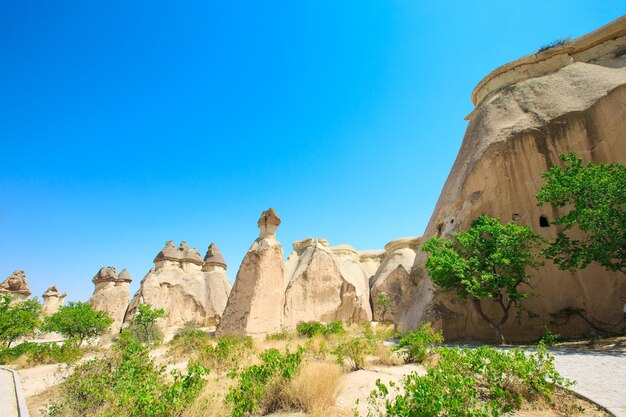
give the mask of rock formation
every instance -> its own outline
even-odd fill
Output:
[[[94,309],[107,312],[113,320],[113,322],[110,328],[112,334],[116,334],[120,331],[123,319],[130,300],[130,285],[132,278],[126,269],[122,270],[118,277],[115,267],[102,267],[92,280],[95,286],[93,294],[89,301]]]
[[[220,318],[225,307],[231,288],[226,273],[226,264],[217,246],[211,242],[204,260],[196,249],[190,248],[184,240],[177,249],[172,241],[168,241],[154,259],[154,266],[142,280],[139,289],[131,301],[125,321],[131,321],[139,304],[150,304],[154,308],[163,308],[167,316],[157,322],[167,338],[171,337],[177,329],[187,324],[192,323],[202,327],[214,325]]]
[[[65,293],[60,294],[56,286],[50,286],[42,296],[43,297],[42,314],[45,316],[49,316],[57,312],[62,305],[67,294]]]
[[[285,294],[284,327],[293,328],[300,322],[317,321],[327,322],[339,320],[360,323],[371,320],[372,315],[369,300],[369,276],[359,262],[359,253],[346,244],[331,249],[325,239],[310,238],[294,242],[293,251],[288,258],[285,268],[287,286]]]
[[[371,287],[375,275],[383,260],[385,254],[385,250],[363,250],[359,252],[359,262],[362,268],[366,274],[369,278],[370,286]]]
[[[434,236],[447,237],[460,230],[466,230],[474,219],[483,214],[499,217],[503,222],[513,221],[528,226],[545,238],[554,240],[558,229],[549,222],[564,213],[549,206],[538,207],[535,196],[543,182],[541,176],[552,164],[560,164],[559,153],[575,152],[587,161],[626,163],[626,54],[626,16],[608,25],[573,41],[520,59],[497,69],[480,82],[472,94],[475,110],[467,117],[470,121],[460,150],[423,237],[425,241]],[[574,274],[560,271],[549,261],[534,274],[534,295],[525,302],[526,308],[539,316],[534,319],[523,316],[520,327],[512,318],[502,330],[509,340],[530,339],[538,336],[544,323],[552,322],[562,336],[576,336],[589,332],[590,324],[579,316],[566,313],[582,308],[590,323],[608,330],[619,330],[623,317],[620,289],[626,277],[618,272],[608,272],[595,265]],[[431,293],[432,284],[424,268],[425,254],[419,253],[411,274],[412,286],[398,314],[401,330],[413,328],[422,320],[435,321],[444,331],[446,338],[471,337],[491,340],[491,331],[468,305]]]
[[[275,233],[281,221],[273,208],[262,213],[258,223],[260,232],[259,236],[252,245],[243,259],[221,320],[216,331],[216,335],[252,335],[259,336],[279,331],[281,327],[281,321],[283,309],[285,284],[284,279],[284,258],[281,244],[275,239]]]
[[[25,272],[22,270],[16,270],[6,279],[0,284],[0,296],[7,294],[12,296],[12,301],[17,301],[26,300],[31,294],[28,282],[26,278]]]
[[[412,285],[409,275],[414,263],[417,248],[421,242],[420,238],[413,237],[398,239],[388,243],[385,247],[383,260],[375,275],[372,280],[371,291],[371,297],[373,308],[374,321],[396,321],[398,306],[412,301],[403,297],[410,293],[408,292]],[[390,305],[387,307],[377,305],[377,299],[381,293],[389,300]]]

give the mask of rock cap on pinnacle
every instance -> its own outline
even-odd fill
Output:
[[[52,284],[52,286],[48,288],[44,294],[42,295],[44,299],[47,298],[52,297],[65,298],[67,294],[66,293],[60,294],[56,286]]]
[[[204,265],[208,266],[213,265],[220,266],[226,269],[227,265],[217,245],[213,241],[209,246],[206,254],[204,258]]]
[[[274,237],[276,231],[278,227],[281,223],[281,221],[273,207],[263,212],[257,223],[260,231],[260,238]]]
[[[125,282],[132,282],[132,278],[130,274],[127,270],[128,269],[124,269],[119,273],[118,280],[118,281]]]
[[[111,266],[106,267],[102,267],[94,277],[93,276],[92,283],[96,284],[104,282],[117,282],[118,278],[115,267]]]
[[[4,281],[0,285],[0,293],[16,294],[20,294],[30,296],[31,293],[25,272],[22,270],[16,270]]]

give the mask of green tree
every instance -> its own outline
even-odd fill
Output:
[[[498,219],[483,215],[473,222],[470,229],[453,235],[452,240],[433,237],[423,245],[423,251],[430,253],[425,265],[434,283],[443,289],[454,293],[461,299],[470,300],[479,316],[490,326],[502,344],[506,343],[500,327],[509,320],[512,306],[520,307],[529,294],[520,291],[520,287],[525,284],[530,288],[531,276],[525,271],[530,267],[536,268],[542,264],[538,259],[538,250],[542,241],[529,227],[512,224],[502,225]],[[499,318],[491,318],[485,312],[482,305],[483,299],[489,299],[495,302],[502,312]]]
[[[561,158],[565,163],[564,168],[554,165],[543,176],[545,181],[537,197],[540,206],[548,204],[555,208],[564,208],[569,211],[564,215],[554,220],[553,224],[562,225],[563,229],[558,234],[556,239],[545,251],[546,257],[553,260],[558,267],[565,270],[585,269],[591,262],[596,262],[608,270],[626,272],[626,166],[615,163],[608,164],[591,162],[585,166],[582,160],[574,152],[568,155],[562,154]]]
[[[69,302],[67,306],[63,306],[55,313],[45,319],[43,328],[47,331],[58,332],[72,340],[76,343],[76,346],[81,346],[84,341],[103,335],[110,327],[113,321],[106,312],[94,310],[90,303],[80,302]]]
[[[19,338],[32,334],[35,329],[40,323],[39,318],[41,311],[41,306],[36,298],[12,303],[12,297],[9,295],[4,295],[0,300],[0,340],[6,348],[10,348],[12,342]]]
[[[385,317],[387,310],[391,307],[392,303],[386,293],[382,292],[381,292],[377,295],[376,300],[376,304],[377,308],[381,311],[381,319],[383,323],[385,321]]]
[[[165,317],[166,315],[163,309],[153,309],[150,304],[139,304],[135,315],[133,319],[133,324],[138,326],[142,328],[147,336],[147,344],[151,343],[151,336],[153,333],[153,329],[157,319]]]

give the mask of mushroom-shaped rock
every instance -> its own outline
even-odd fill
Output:
[[[209,246],[204,259],[203,270],[208,270],[212,267],[220,267],[225,270],[227,269],[227,265],[223,257],[221,252],[216,244],[213,241]]]
[[[16,270],[6,279],[0,285],[0,295],[7,294],[12,296],[14,301],[24,300],[28,298],[31,294],[31,293],[25,272],[22,270]]]
[[[273,207],[263,212],[257,223],[260,231],[260,238],[273,238],[279,225],[281,224],[281,221]]]
[[[128,271],[123,270],[119,277],[114,266],[102,267],[92,280],[95,286],[93,294],[89,301],[94,309],[107,312],[113,320],[110,330],[113,334],[118,333],[121,327],[124,316],[130,300],[130,283],[132,280]]]
[[[155,259],[155,267],[151,269],[142,281],[139,289],[134,295],[127,312],[125,321],[130,322],[136,313],[138,305],[143,303],[150,304],[155,308],[161,308],[166,312],[166,317],[158,320],[157,324],[167,338],[171,337],[177,329],[191,323],[204,327],[213,325],[221,318],[231,289],[231,285],[226,274],[225,263],[214,243],[209,248],[209,252],[214,253],[214,258],[207,252],[207,260],[203,262],[202,258],[197,250],[189,247],[183,240],[177,250],[170,241]],[[167,252],[166,257],[160,256],[163,252]]]
[[[178,260],[179,258],[178,252],[174,243],[172,240],[166,242],[164,247],[157,255],[154,260],[155,263],[160,261],[171,260]]]
[[[43,297],[42,314],[45,316],[49,316],[57,312],[62,305],[67,294],[66,293],[60,294],[56,286],[52,285],[54,286],[49,287],[46,291],[42,296]]]
[[[275,239],[274,235],[280,221],[273,208],[263,212],[258,224],[260,231],[260,236],[252,245],[243,259],[221,320],[216,331],[216,335],[263,335],[279,331],[281,327],[281,322],[284,300],[284,258],[281,244]]]

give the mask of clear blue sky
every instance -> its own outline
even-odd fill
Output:
[[[184,240],[204,253],[211,240],[217,242],[228,263],[231,282],[245,253],[258,233],[256,222],[263,209],[275,207],[283,221],[277,235],[288,254],[292,241],[310,236],[325,237],[333,244],[348,243],[359,249],[382,248],[390,239],[422,234],[458,150],[467,122],[462,119],[471,111],[470,93],[479,80],[496,67],[533,51],[556,38],[580,36],[626,13],[625,1],[364,1],[206,2],[94,1],[5,1],[0,14],[0,281],[16,269],[25,269],[35,296],[54,283],[72,299],[87,299],[94,289],[90,279],[104,265],[130,269],[134,292],[166,240]]]

